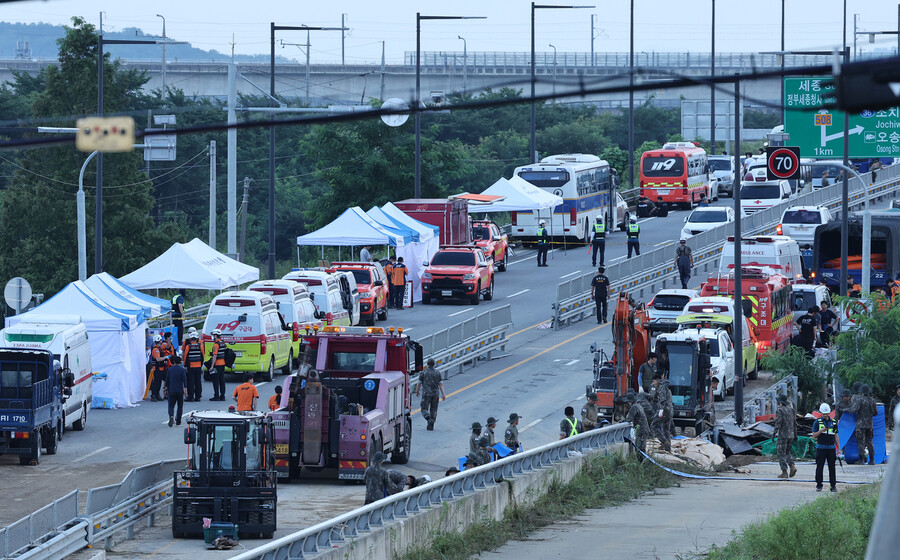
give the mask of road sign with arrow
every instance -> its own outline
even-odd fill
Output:
[[[829,78],[812,78],[784,78],[785,132],[789,133],[792,142],[799,146],[804,155],[818,159],[838,159],[843,157],[844,112],[822,108],[829,101],[833,101],[835,96],[834,81]],[[900,107],[878,110],[863,110],[850,114],[848,134],[851,158],[890,157],[900,157]]]

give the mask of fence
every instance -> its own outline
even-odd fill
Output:
[[[743,418],[745,423],[753,423],[757,417],[766,415],[775,414],[777,406],[776,399],[779,395],[786,395],[793,405],[796,411],[798,404],[798,378],[794,375],[790,375],[774,384],[754,398],[749,400],[744,403],[744,409]]]
[[[636,299],[670,286],[675,286],[678,281],[674,260],[674,252],[669,245],[608,266],[606,273],[612,280],[610,296],[621,290],[633,291]],[[558,284],[556,302],[552,304],[551,317],[555,329],[594,315],[594,306],[590,291],[590,284],[595,272],[590,272]],[[840,209],[842,185],[836,184],[829,187],[814,190],[770,208],[742,218],[742,231],[744,235],[762,234],[772,232],[786,207],[804,205],[823,205],[833,210]],[[696,272],[707,273],[717,270],[723,245],[734,230],[730,223],[692,237],[689,242],[694,248],[694,267]],[[881,169],[878,184],[869,188],[870,200],[879,200],[900,190],[900,164]],[[849,199],[851,209],[863,206],[867,193],[854,177],[850,182],[851,193]],[[865,174],[862,179],[869,181],[871,175]]]
[[[77,489],[26,517],[0,530],[0,550],[3,558],[38,559],[56,559],[101,541],[105,542],[116,533],[126,530],[126,538],[132,538],[134,525],[145,518],[153,525],[155,513],[162,507],[168,505],[170,498],[172,472],[184,464],[184,459],[175,459],[146,465],[132,469],[120,483],[91,489],[88,493],[85,514],[79,517],[79,502]]]
[[[398,518],[411,517],[428,508],[437,507],[495,485],[500,479],[510,479],[562,461],[568,457],[570,451],[586,452],[599,450],[622,443],[631,430],[631,424],[622,423],[597,430],[589,431],[574,437],[558,441],[438,480],[395,495],[271,542],[233,557],[233,560],[278,559],[286,558],[295,559],[309,558],[321,551],[339,547],[358,537],[361,532],[385,530],[385,524]]]

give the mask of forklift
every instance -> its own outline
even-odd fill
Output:
[[[208,531],[210,527],[228,527],[235,536],[271,538],[276,530],[277,487],[274,460],[274,431],[271,417],[262,412],[250,411],[235,412],[231,411],[195,411],[185,416],[188,426],[184,431],[184,442],[188,447],[187,469],[174,472],[172,529],[174,538],[204,536],[209,540]],[[211,520],[208,525],[204,531],[204,519]]]

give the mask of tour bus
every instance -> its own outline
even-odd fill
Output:
[[[788,279],[773,267],[751,263],[742,267],[742,310],[752,326],[759,356],[771,349],[783,353],[790,344],[793,329],[794,313],[791,303],[792,286]],[[733,268],[727,276],[712,277],[701,286],[700,297],[715,296],[734,296],[734,273]]]
[[[678,204],[688,208],[699,201],[703,195],[709,196],[708,160],[706,151],[689,142],[668,142],[660,149],[644,152],[641,157],[640,174],[640,194],[655,202],[661,197],[663,201],[671,205]]]
[[[511,219],[517,239],[534,242],[540,219],[545,220],[548,233],[554,237],[566,237],[584,241],[589,240],[591,228],[597,216],[602,216],[607,224],[608,233],[615,226],[623,227],[620,223],[613,224],[613,218],[618,223],[618,216],[611,217],[609,213],[610,195],[618,186],[618,175],[607,162],[594,155],[584,154],[549,155],[538,163],[517,167],[513,174],[536,186],[561,197],[564,203],[552,209],[552,222],[549,210],[512,212]]]

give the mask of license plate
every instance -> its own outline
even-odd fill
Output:
[[[235,351],[234,353],[236,357],[242,357],[242,351]]]
[[[441,292],[441,295],[444,297],[451,297],[453,292],[449,290],[445,290]]]
[[[669,195],[670,194],[670,190],[666,189],[667,190],[657,190],[657,194],[661,196]]]

